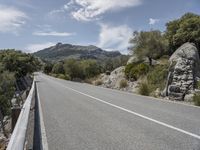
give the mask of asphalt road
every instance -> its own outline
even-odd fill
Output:
[[[82,83],[77,83],[54,78],[40,73],[36,77],[38,90],[43,114],[43,118],[48,146],[49,150],[200,150],[200,108],[155,99],[136,95],[124,92],[97,87]]]

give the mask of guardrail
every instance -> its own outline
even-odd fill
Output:
[[[11,138],[8,145],[7,150],[23,150],[25,149],[26,135],[27,130],[28,126],[29,115],[31,106],[32,99],[34,95],[35,87],[35,81],[33,81],[31,89],[27,98],[22,108],[18,119],[13,132],[11,136]]]

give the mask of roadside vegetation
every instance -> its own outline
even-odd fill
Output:
[[[2,112],[3,116],[9,115],[11,110],[11,100],[14,94],[15,90],[16,80],[21,77],[25,76],[34,72],[35,71],[39,70],[41,65],[40,66],[40,61],[36,58],[29,54],[26,54],[19,51],[11,50],[0,50],[0,108]]]
[[[103,61],[105,62],[100,62],[94,59],[79,59],[81,60],[73,59],[73,58],[53,63],[51,62],[46,62],[45,66],[43,67],[43,71],[47,74],[51,75],[55,77],[64,79],[69,80],[83,81],[87,82],[90,81],[88,80],[97,76],[101,73],[105,72],[109,72],[118,67],[126,64],[128,59],[128,56],[122,56],[120,57]]]

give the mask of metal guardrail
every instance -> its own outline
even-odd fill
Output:
[[[26,138],[26,134],[28,126],[29,115],[31,106],[32,99],[34,95],[35,87],[35,81],[33,81],[31,89],[27,98],[22,108],[18,119],[13,132],[11,136],[11,138],[8,145],[7,150],[24,150],[25,146]]]

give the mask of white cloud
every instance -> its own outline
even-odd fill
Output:
[[[61,32],[52,31],[50,32],[37,31],[33,33],[33,35],[42,36],[58,36],[62,37],[75,35],[75,33]]]
[[[157,19],[149,18],[149,25],[153,25],[159,22],[159,19]]]
[[[118,0],[82,0],[74,0],[72,4],[70,5],[77,5],[79,8],[71,12],[72,16],[77,20],[86,21],[95,20],[93,19],[98,19],[99,16],[109,11],[113,11],[118,10],[129,7],[132,7],[140,5],[142,0],[122,0],[124,1]]]
[[[12,32],[16,33],[19,28],[27,22],[25,20],[28,18],[25,13],[13,7],[8,7],[0,5],[0,32]]]
[[[116,26],[112,26],[105,24],[101,24],[101,30],[99,36],[99,41],[97,45],[102,48],[104,49],[111,50],[118,50],[122,52],[122,53],[126,53],[129,45],[129,41],[132,35],[132,29],[126,25]]]
[[[64,13],[69,10],[74,8],[73,4],[74,6],[74,0],[70,0],[68,3],[61,7],[57,9],[55,9],[49,12],[48,14],[49,16],[53,16],[61,13]]]
[[[36,51],[44,49],[52,46],[56,45],[56,43],[50,42],[45,42],[47,43],[33,44],[28,44],[30,45],[26,46],[26,49],[25,47],[26,51],[32,53],[32,52],[36,52]]]

